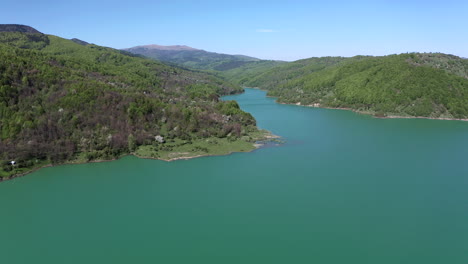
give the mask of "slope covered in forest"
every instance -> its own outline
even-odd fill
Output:
[[[224,141],[229,142],[231,149],[225,148],[224,153],[251,149],[255,137],[259,135],[254,118],[240,109],[236,102],[221,102],[218,96],[242,92],[242,88],[230,84],[212,75],[173,67],[148,59],[138,57],[122,51],[90,44],[82,45],[66,39],[36,32],[4,32],[0,33],[0,176],[5,177],[24,172],[38,166],[68,162],[110,159],[138,151],[143,147],[145,155],[162,159],[177,158],[177,155],[167,156],[181,146],[198,155],[210,154],[211,147]],[[184,151],[184,156],[191,155]]]
[[[426,117],[431,118],[468,119],[468,60],[451,55],[436,53],[410,53],[408,54],[392,55],[380,57],[364,56],[358,56],[350,58],[332,57],[314,58],[298,61],[272,68],[258,75],[244,79],[241,84],[245,86],[262,88],[268,90],[268,95],[278,97],[278,102],[337,108],[346,108],[379,116]]]

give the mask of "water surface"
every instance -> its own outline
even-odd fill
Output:
[[[0,263],[301,263],[392,263],[439,263],[468,264],[468,122],[413,119],[378,119],[341,110],[319,109],[277,104],[262,91],[248,89],[245,94],[227,97],[238,101],[243,109],[253,114],[259,126],[283,137],[286,142],[283,146],[265,148],[249,153],[238,153],[228,156],[200,158],[186,161],[167,162],[126,157],[116,162],[62,166],[44,169],[24,177],[0,183]]]

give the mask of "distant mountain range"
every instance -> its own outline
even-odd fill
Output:
[[[185,45],[178,45],[166,46],[160,45],[153,44],[149,45],[146,45],[138,46],[131,48],[125,50],[131,51],[132,50],[161,50],[180,51],[201,51],[200,49],[196,49]]]
[[[239,67],[249,63],[261,61],[260,59],[242,55],[230,55],[211,52],[182,45],[169,46],[153,45],[146,45],[123,49],[124,50],[132,53],[141,55],[161,61],[176,64],[182,66],[196,69],[209,70],[224,71]]]

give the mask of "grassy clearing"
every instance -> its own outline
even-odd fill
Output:
[[[248,136],[245,136],[239,139],[229,138],[218,138],[214,137],[189,141],[183,140],[175,140],[172,142],[160,143],[152,145],[141,146],[136,150],[134,154],[139,157],[146,158],[153,158],[165,160],[170,160],[190,158],[204,156],[224,155],[236,152],[248,152],[255,149],[255,142],[268,139],[273,136],[267,131],[262,130],[254,133]]]

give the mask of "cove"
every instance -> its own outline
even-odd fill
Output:
[[[346,111],[277,104],[261,90],[246,89],[246,93],[223,98],[238,101],[241,107],[256,118],[259,126],[281,136],[285,142],[280,146],[262,148],[253,152],[169,162],[128,157],[112,162],[61,166],[42,169],[27,176],[0,183],[0,263],[307,263],[446,263],[457,264],[468,263],[468,122],[415,119],[379,119]]]

